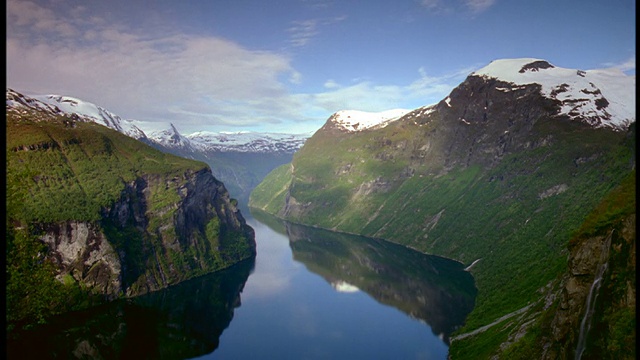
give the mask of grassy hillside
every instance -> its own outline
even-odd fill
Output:
[[[22,119],[16,119],[14,115],[7,114],[6,152],[7,162],[7,202],[10,216],[16,220],[28,222],[49,222],[70,220],[95,221],[101,218],[100,210],[119,198],[125,183],[130,182],[142,174],[169,176],[179,176],[186,171],[197,171],[208,167],[203,163],[185,159],[157,151],[138,141],[120,134],[115,131],[93,123],[76,123],[74,128],[64,127],[65,118],[44,122],[33,122]],[[153,191],[157,198],[153,205],[161,207],[163,202],[175,200],[178,195],[159,185]]]
[[[108,128],[92,123],[77,122],[65,117],[42,119],[42,114],[21,114],[7,113],[6,137],[7,191],[7,319],[10,326],[44,321],[52,314],[85,307],[104,300],[103,290],[115,283],[122,284],[120,296],[140,294],[223,268],[256,254],[251,229],[235,217],[233,206],[223,186],[212,177],[206,164],[164,153]],[[42,241],[42,236],[53,229],[75,229],[76,224],[87,224],[86,228],[97,233],[97,238],[86,239],[102,249],[113,249],[109,259],[82,259],[96,249],[88,249],[70,264],[62,264]],[[95,266],[85,269],[85,264],[95,260]],[[109,269],[122,269],[122,274],[110,271]],[[99,245],[104,237],[109,245]]]
[[[628,173],[634,161],[633,135],[605,130],[595,130],[577,123],[541,118],[533,126],[520,150],[504,153],[497,162],[465,162],[459,155],[455,162],[446,162],[448,146],[461,148],[460,144],[446,144],[443,137],[433,136],[443,126],[437,118],[426,124],[404,121],[391,124],[384,129],[347,134],[329,131],[316,133],[294,157],[290,172],[280,169],[271,173],[252,194],[250,205],[295,222],[386,239],[425,252],[455,259],[467,264],[479,260],[472,270],[479,290],[475,308],[459,333],[469,332],[536,302],[540,296],[540,290],[555,280],[566,268],[567,244],[573,233],[579,229],[587,216]],[[506,331],[487,341],[491,345],[471,344],[471,349],[485,348],[487,357],[506,337]],[[453,346],[462,346],[462,340]]]

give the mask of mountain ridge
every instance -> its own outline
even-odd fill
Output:
[[[479,290],[476,305],[459,334],[474,334],[454,341],[450,348],[450,358],[550,358],[559,353],[572,358],[577,341],[577,331],[545,340],[538,336],[549,330],[541,314],[552,318],[557,307],[565,308],[558,294],[570,290],[572,306],[558,319],[558,324],[578,324],[589,292],[587,277],[579,286],[562,286],[563,276],[567,271],[568,244],[591,211],[635,169],[635,116],[619,123],[614,111],[594,113],[579,111],[598,102],[613,104],[623,100],[594,91],[575,101],[576,112],[564,111],[567,98],[545,92],[544,84],[510,82],[495,76],[480,76],[472,73],[441,102],[413,110],[383,127],[350,132],[336,127],[331,119],[304,144],[291,163],[273,170],[251,194],[250,206],[295,223],[392,241],[425,253],[448,257],[469,265]],[[538,74],[555,69],[550,63],[527,59],[518,63],[516,73],[524,68],[524,74]],[[542,349],[547,340],[553,343],[554,352],[543,353]],[[633,93],[634,80],[625,82],[627,91]],[[501,324],[485,331],[475,332],[497,322]],[[502,320],[504,316],[513,313],[519,316]],[[576,70],[570,75],[582,79]],[[610,208],[622,207],[616,202]]]
[[[33,108],[7,111],[7,200],[7,266],[8,322],[12,327],[39,321],[57,313],[80,309],[120,298],[135,296],[159,290],[195,277],[223,269],[241,261],[255,257],[255,235],[222,182],[214,177],[210,168],[203,162],[181,158],[161,151],[108,127],[45,106],[41,109]],[[34,304],[31,300],[35,297],[42,298],[42,304]]]
[[[209,151],[232,152],[263,153],[277,152],[294,153],[312,133],[291,134],[263,132],[217,132],[200,131],[185,135],[181,134],[173,123],[169,123],[165,130],[143,130],[143,122],[135,120],[125,119],[102,107],[75,97],[63,95],[33,95],[29,96],[7,87],[6,102],[7,111],[14,112],[33,110],[41,110],[53,115],[74,114],[79,120],[94,122],[113,129],[135,139],[156,144],[171,149],[187,149],[191,151]]]

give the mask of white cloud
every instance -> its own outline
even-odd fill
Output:
[[[315,110],[318,114],[324,112],[327,116],[340,110],[382,111],[397,108],[406,108],[410,109],[432,104],[441,100],[468,75],[475,69],[467,68],[451,73],[440,76],[428,76],[425,70],[420,68],[417,79],[406,85],[393,85],[377,84],[363,79],[350,86],[342,86],[333,80],[327,80],[324,85],[327,91],[320,93],[295,95],[299,103],[303,103]]]
[[[332,89],[340,87],[340,86],[338,83],[331,79],[329,79],[324,83],[324,87],[330,89]]]
[[[32,94],[58,94],[72,96],[100,105],[125,118],[149,122],[173,123],[185,134],[199,130],[221,131],[241,127],[264,128],[265,124],[280,131],[303,132],[318,128],[333,112],[345,109],[379,111],[402,107],[423,106],[441,100],[464,76],[459,74],[431,77],[421,68],[418,72],[416,80],[404,85],[379,84],[363,78],[344,86],[332,79],[325,81],[323,92],[291,94],[287,84],[301,84],[304,75],[294,69],[288,56],[266,51],[252,51],[227,40],[210,36],[194,36],[156,31],[153,36],[138,33],[101,19],[84,16],[75,19],[74,14],[86,14],[85,9],[79,8],[64,14],[64,22],[53,13],[32,3],[10,1],[8,5],[7,68],[7,86]],[[344,20],[344,16],[301,24],[300,30],[312,35],[317,27]]]
[[[62,19],[57,18],[53,11],[42,7],[31,1],[7,1],[6,7],[7,15],[7,24],[8,35],[13,28],[8,25],[12,23],[18,26],[27,26],[38,31],[47,32],[67,36],[71,36],[76,33],[75,28]]]
[[[618,68],[623,71],[627,72],[628,71],[635,71],[636,67],[636,57],[634,56],[619,64],[614,65],[614,67]]]
[[[270,52],[248,50],[232,42],[214,37],[161,34],[155,37],[144,36],[113,25],[95,25],[89,30],[82,30],[86,18],[76,19],[69,13],[64,22],[57,19],[54,13],[33,3],[9,1],[8,6],[8,33],[6,46],[7,54],[7,85],[22,91],[39,94],[60,94],[78,97],[104,107],[124,117],[146,121],[178,122],[184,125],[230,123],[242,126],[261,122],[272,123],[279,121],[281,109],[272,104],[290,103],[285,85],[280,79],[284,76],[292,83],[301,82],[301,74],[293,69],[287,56]]]

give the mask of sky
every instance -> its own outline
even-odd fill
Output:
[[[334,112],[345,110],[376,112],[394,109],[412,109],[440,102],[471,73],[499,58],[540,58],[562,68],[586,70],[615,67],[635,77],[636,0],[386,0],[155,0],[8,0],[6,4],[7,28],[7,87],[28,95],[66,94],[98,105],[125,119],[143,121],[147,131],[166,129],[171,123],[184,135],[199,131],[226,132],[249,131],[289,133],[308,133],[318,130]]]

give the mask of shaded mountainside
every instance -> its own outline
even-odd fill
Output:
[[[7,342],[7,358],[13,359],[80,358],[103,359],[122,359],[139,358],[141,353],[152,359],[185,359],[208,355],[218,348],[221,334],[227,329],[233,318],[235,309],[241,305],[240,295],[255,263],[255,259],[247,259],[229,268],[175,285],[169,288],[132,298],[119,300],[81,311],[59,315],[50,319],[48,323],[23,332],[20,337]]]
[[[18,113],[7,111],[7,236],[8,306],[11,322],[34,316],[38,318],[70,308],[82,308],[92,302],[139,295],[161,289],[194,277],[225,268],[256,255],[253,229],[249,227],[223,184],[214,178],[207,164],[163,153],[109,128],[91,122],[77,121],[73,116],[44,113],[36,109]],[[54,275],[59,281],[52,281],[47,277]],[[41,303],[33,297],[40,293]]]
[[[164,152],[187,158],[199,160],[209,165],[215,177],[224,183],[229,192],[238,200],[238,205],[242,212],[247,212],[250,193],[264,178],[270,172],[277,167],[291,162],[294,151],[282,152],[274,152],[228,151],[221,151],[217,149],[204,149],[173,147],[152,143],[152,146]]]
[[[251,192],[270,171],[277,167],[290,162],[295,152],[302,146],[308,135],[277,134],[243,132],[237,133],[222,133],[200,132],[184,136],[172,125],[167,130],[150,133],[149,137],[152,146],[162,151],[186,158],[195,159],[206,163],[210,166],[215,177],[224,183],[228,190],[234,195],[243,211],[249,211],[246,207]]]
[[[616,119],[613,114],[622,113],[619,100],[588,82],[581,92],[582,79],[550,88],[548,82],[516,83],[480,73],[471,75],[438,104],[415,109],[392,121],[360,131],[346,131],[332,118],[306,142],[290,164],[275,169],[251,194],[249,205],[293,222],[389,240],[427,253],[448,257],[470,265],[478,288],[477,303],[449,349],[452,358],[506,358],[529,358],[540,342],[518,343],[525,333],[539,326],[540,314],[554,304],[543,302],[544,294],[560,290],[560,277],[567,269],[568,241],[602,199],[635,169],[635,119]],[[555,68],[546,62],[523,63],[521,76],[548,75],[544,70]],[[557,69],[561,73],[581,79],[595,74]],[[520,333],[515,327],[514,318],[530,320]],[[577,99],[567,97],[568,93],[585,95]],[[566,338],[551,341],[569,343]],[[476,331],[473,336],[461,336]]]

